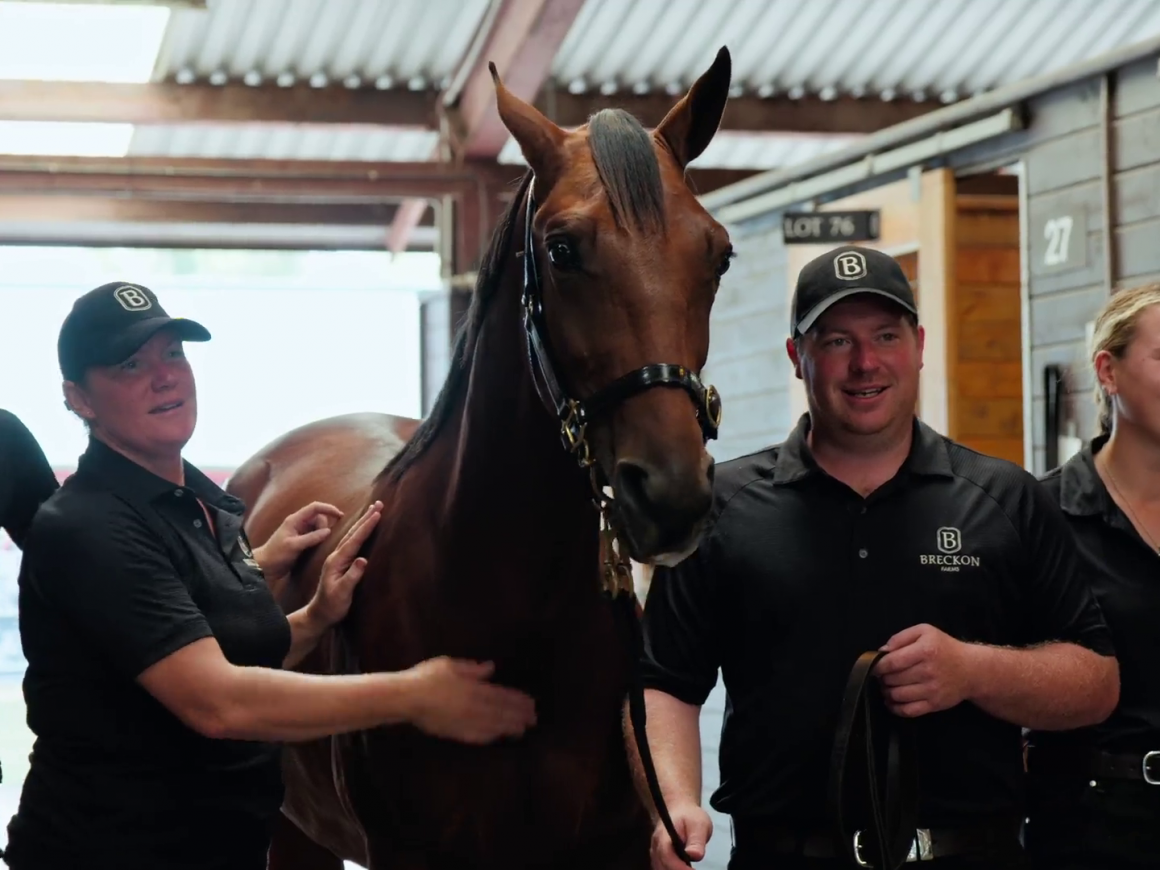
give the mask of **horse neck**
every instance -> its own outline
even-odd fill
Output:
[[[505,562],[523,557],[527,566],[545,568],[567,554],[595,567],[596,515],[589,498],[590,490],[585,474],[560,443],[558,424],[540,400],[530,375],[521,310],[522,271],[518,258],[509,253],[501,281],[484,317],[456,409],[450,409],[448,424],[438,438],[448,442],[432,453],[451,460],[438,463],[446,472],[444,514],[451,540],[479,540],[481,528],[504,553]]]

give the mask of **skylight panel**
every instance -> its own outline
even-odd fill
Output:
[[[121,6],[102,4],[15,2],[0,0],[0,78],[22,80],[91,81],[122,83],[144,83],[150,80],[171,13],[168,7],[139,5]]]
[[[73,122],[22,122],[0,121],[0,156],[7,155],[108,157],[124,157],[128,152],[134,129],[132,124]]]

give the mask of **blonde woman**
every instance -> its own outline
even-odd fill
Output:
[[[1092,352],[1101,433],[1065,464],[1046,475],[1044,482],[1075,530],[1099,602],[1112,633],[1120,665],[1121,689],[1118,706],[1104,723],[1073,731],[1031,733],[1028,760],[1031,785],[1027,845],[1037,867],[1059,870],[1156,866],[1160,861],[1160,284],[1150,284],[1114,293],[1096,319]]]

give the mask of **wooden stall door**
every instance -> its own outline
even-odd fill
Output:
[[[975,194],[961,184],[955,198],[953,283],[949,286],[947,303],[948,435],[972,449],[1024,465],[1021,304],[1020,233],[1017,191]]]

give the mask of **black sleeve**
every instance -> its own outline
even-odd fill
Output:
[[[0,410],[0,479],[0,524],[17,546],[23,548],[29,527],[39,506],[57,490],[58,482],[38,442],[18,418],[8,412]]]
[[[641,666],[644,687],[663,691],[686,703],[701,706],[716,684],[720,664],[719,623],[719,598],[713,561],[714,539],[708,531],[697,550],[674,568],[656,567],[650,584],[643,611],[644,648]]]
[[[144,670],[189,643],[213,634],[203,614],[193,601],[164,547],[134,513],[111,496],[94,496],[80,517],[74,500],[68,507],[74,515],[64,516],[59,504],[51,505],[38,519],[25,553],[27,582],[53,607],[127,678],[134,679]]]
[[[1107,656],[1115,655],[1111,634],[1093,591],[1088,562],[1082,556],[1072,530],[1059,506],[1043,485],[1027,474],[1027,481],[1018,503],[1016,522],[1026,550],[1027,578],[1025,589],[1027,597],[1027,619],[1031,643],[1058,641],[1072,642]]]

